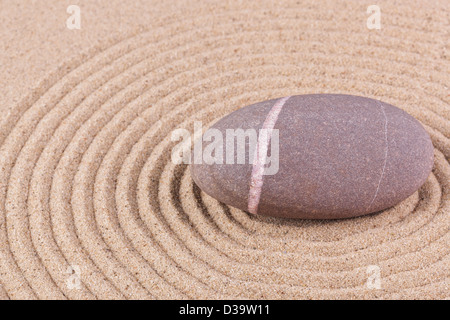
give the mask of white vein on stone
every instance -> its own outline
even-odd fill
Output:
[[[254,156],[248,201],[248,211],[251,213],[256,214],[258,209],[263,185],[264,166],[269,144],[271,139],[273,129],[280,113],[283,107],[290,97],[290,96],[277,100],[277,101],[268,113],[262,127],[262,133],[259,138],[256,151]],[[266,131],[264,135],[264,130]]]
[[[387,162],[388,154],[388,138],[387,127],[388,121],[384,106],[380,103],[379,104],[385,119],[384,124],[385,145],[385,151],[384,162],[380,178],[374,195],[372,200],[366,210],[369,210],[372,205],[374,202],[378,194],[382,179],[383,179]]]

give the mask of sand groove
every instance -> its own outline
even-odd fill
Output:
[[[180,18],[141,33],[125,35],[102,46],[92,48],[63,64],[57,73],[51,73],[0,120],[0,299],[125,299],[316,298],[445,298],[449,296],[450,122],[448,61],[439,54],[446,36],[439,22],[431,22],[425,29],[417,28],[411,16],[392,14],[393,26],[381,34],[369,34],[353,20],[334,29],[310,28],[311,24],[326,25],[330,15],[306,8],[300,12],[285,8],[257,9],[220,12],[216,21],[208,15]],[[423,123],[435,145],[435,164],[432,173],[420,190],[395,207],[370,216],[340,221],[299,221],[258,217],[222,204],[203,193],[193,182],[187,166],[171,163],[171,132],[179,127],[193,130],[193,122],[201,120],[205,128],[223,115],[250,103],[283,96],[313,92],[338,92],[378,98],[404,109]],[[367,288],[367,267],[371,265],[379,266],[382,277],[382,289]]]

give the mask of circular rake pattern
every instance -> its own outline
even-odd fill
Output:
[[[448,74],[423,62],[434,42],[419,31],[407,41],[398,37],[406,31],[397,26],[393,35],[378,35],[368,42],[366,33],[353,33],[349,38],[344,29],[323,31],[307,28],[310,23],[319,21],[314,12],[303,11],[301,19],[291,10],[279,8],[268,16],[264,10],[252,12],[238,11],[221,15],[218,23],[207,16],[178,21],[122,40],[106,48],[97,48],[66,63],[64,69],[42,81],[35,91],[4,117],[0,133],[0,298],[63,299],[178,299],[183,298],[200,299],[385,298],[447,298],[448,292],[450,185],[450,147],[449,108],[447,92]],[[314,92],[336,92],[374,97],[399,106],[419,119],[431,135],[435,148],[435,166],[428,180],[420,190],[398,205],[383,212],[359,218],[336,221],[291,220],[257,217],[220,203],[205,194],[193,183],[187,166],[171,163],[172,131],[179,128],[193,129],[193,121],[202,121],[205,128],[215,120],[241,106],[276,97]],[[367,286],[369,266],[376,266],[381,274],[381,289]]]

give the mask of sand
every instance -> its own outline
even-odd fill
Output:
[[[450,297],[449,282],[450,167],[449,16],[447,1],[377,1],[381,9],[381,31],[366,28],[368,2],[362,1],[147,1],[18,1],[1,2],[0,59],[0,252],[0,299],[445,299]],[[435,168],[422,188],[402,203],[383,212],[359,218],[336,221],[285,220],[259,217],[228,207],[205,195],[193,183],[186,165],[173,165],[170,155],[172,149],[171,132],[179,127],[193,130],[193,121],[200,120],[206,125],[240,107],[260,101],[295,94],[332,92],[359,95],[382,100],[402,108],[424,124],[435,145]],[[69,4],[81,6],[81,30],[68,30],[65,25]],[[372,281],[379,271],[380,282]]]

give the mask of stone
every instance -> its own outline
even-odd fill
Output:
[[[430,137],[419,122],[401,109],[380,101],[363,97],[338,94],[311,94],[293,96],[260,102],[238,109],[215,123],[211,129],[226,136],[227,129],[240,129],[258,132],[257,142],[252,153],[250,134],[245,141],[245,161],[238,161],[238,152],[228,153],[239,143],[225,138],[219,140],[220,147],[214,151],[225,150],[226,156],[217,157],[215,163],[201,159],[191,164],[191,174],[194,181],[204,192],[221,202],[254,214],[283,218],[334,219],[355,217],[383,210],[398,204],[418,190],[430,174],[433,164],[433,147]],[[268,170],[270,162],[264,163],[276,150],[278,156],[276,173],[266,174],[264,170]],[[206,151],[208,144],[204,142],[201,150]],[[278,149],[271,148],[278,143]]]

